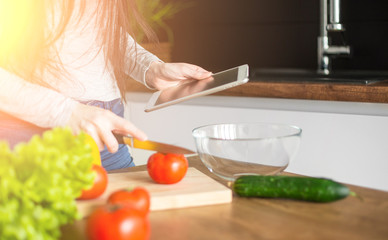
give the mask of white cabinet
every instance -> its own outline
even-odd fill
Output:
[[[147,133],[150,139],[177,145],[195,150],[194,142],[190,132],[195,128],[206,124],[237,122],[264,122],[279,123],[295,125],[302,128],[302,138],[299,151],[295,159],[290,164],[286,171],[312,176],[331,178],[338,181],[388,191],[388,104],[340,102],[280,99],[209,96],[195,99],[149,113],[143,111],[150,94],[146,93],[127,93],[128,104],[126,110],[126,117]],[[145,158],[135,156],[135,163],[140,164],[144,163]]]

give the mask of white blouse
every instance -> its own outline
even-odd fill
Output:
[[[102,48],[101,50],[97,42],[96,17],[92,15],[91,7],[87,6],[86,9],[89,9],[78,24],[75,17],[69,24],[62,38],[56,44],[59,54],[61,60],[67,73],[65,78],[58,79],[51,75],[47,72],[41,77],[55,89],[53,90],[34,84],[29,83],[16,75],[0,68],[0,111],[4,112],[26,121],[42,127],[49,127],[62,126],[66,124],[70,117],[73,109],[77,101],[97,100],[104,101],[109,101],[115,99],[120,98],[120,93],[115,80],[110,73],[109,64],[107,70]],[[162,61],[154,55],[150,53],[137,44],[137,52],[133,47],[127,50],[127,54],[128,64],[136,62],[136,66],[130,74],[132,78],[144,84],[146,72],[153,61]],[[133,46],[136,42],[129,35],[129,47]]]

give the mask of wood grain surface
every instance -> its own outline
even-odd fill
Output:
[[[388,81],[378,82],[380,83],[366,85],[360,84],[350,84],[328,83],[295,82],[249,82],[246,84],[217,93],[217,95],[230,96],[261,97],[298,99],[319,100],[365,102],[388,103]]]
[[[151,198],[151,211],[190,207],[216,204],[229,203],[232,201],[232,193],[230,189],[221,184],[194,168],[190,167],[187,172],[185,177],[179,182],[175,184],[160,184],[156,183],[151,179],[146,171],[130,172],[112,173],[108,174],[108,186],[103,195],[96,199],[88,200],[78,200],[77,203],[78,211],[84,216],[88,216],[96,207],[104,205],[112,192],[122,189],[133,188],[139,186],[146,188],[150,192]]]
[[[245,198],[234,196],[232,203],[161,211],[154,211],[150,213],[151,229],[151,239],[221,239],[225,240],[232,239],[250,240],[257,239],[316,239],[320,240],[335,239],[363,239],[386,240],[388,236],[388,192],[348,185],[350,189],[358,195],[357,197],[350,196],[342,200],[329,203],[313,203],[293,200],[279,199]],[[86,221],[85,219],[62,228],[62,239],[76,240],[81,239],[86,239],[84,230]],[[198,157],[192,157],[188,159],[190,165],[224,184],[221,180],[211,174],[199,160]],[[119,171],[143,171],[146,167],[140,166],[135,168],[119,170]]]
[[[351,84],[329,83],[299,82],[259,82],[251,81],[247,83],[233,88],[231,88],[214,94],[212,95],[227,96],[260,97],[273,98],[303,99],[310,100],[348,101],[355,102],[365,102],[388,103],[388,81],[384,81],[373,84]],[[153,92],[141,84],[133,81],[129,85],[129,91],[138,92]]]

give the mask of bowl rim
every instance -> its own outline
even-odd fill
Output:
[[[233,141],[237,140],[246,141],[252,141],[266,139],[275,139],[292,137],[297,136],[301,136],[302,132],[302,128],[292,124],[277,123],[269,122],[230,122],[228,123],[219,123],[203,125],[195,128],[192,131],[192,136],[196,139],[210,139],[214,140]],[[251,125],[255,124],[262,125],[271,126],[269,125],[275,126],[288,127],[297,130],[297,132],[295,133],[271,137],[265,137],[247,138],[229,139],[216,137],[204,136],[196,136],[195,134],[201,129],[219,125],[245,125],[243,124],[247,124]]]

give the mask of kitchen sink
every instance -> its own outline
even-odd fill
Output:
[[[358,71],[352,70],[347,71],[343,70],[339,71],[334,71],[328,75],[319,73],[315,70],[304,69],[264,68],[259,68],[251,70],[250,76],[250,81],[279,82],[323,82],[338,83],[361,84],[369,84],[378,82],[388,80],[388,71]]]

